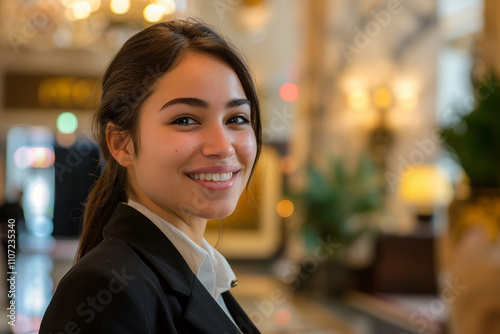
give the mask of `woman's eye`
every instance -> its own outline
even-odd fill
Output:
[[[244,116],[241,115],[237,116],[236,116],[229,119],[227,123],[240,124],[242,125],[245,124],[249,123],[249,119]]]
[[[196,124],[196,122],[193,118],[189,117],[180,117],[176,119],[172,122],[172,124],[183,125],[185,126],[188,125]]]

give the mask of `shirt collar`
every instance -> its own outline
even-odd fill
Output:
[[[237,279],[229,264],[222,254],[221,254],[203,238],[201,247],[193,241],[173,225],[150,210],[141,204],[130,199],[126,204],[132,207],[141,213],[153,222],[163,233],[170,241],[179,252],[193,272],[212,296],[216,299],[223,292],[230,290],[232,282]]]

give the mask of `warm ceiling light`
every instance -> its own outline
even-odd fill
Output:
[[[150,4],[144,8],[143,15],[145,20],[152,23],[160,21],[163,16],[165,13],[165,7],[161,5],[155,4]]]
[[[112,0],[110,4],[110,8],[113,13],[118,14],[124,14],[129,11],[130,7],[130,0]]]
[[[88,18],[92,12],[92,7],[90,3],[86,1],[78,1],[73,4],[72,9],[73,16],[77,19],[82,20]]]

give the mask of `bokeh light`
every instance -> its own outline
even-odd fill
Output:
[[[124,14],[128,12],[130,8],[130,0],[112,0],[110,3],[110,8],[113,13],[118,14]]]
[[[72,46],[74,42],[73,34],[72,33],[69,29],[61,28],[54,33],[53,38],[55,44],[60,48],[68,48]]]
[[[66,134],[70,134],[75,132],[77,130],[78,126],[78,120],[75,114],[74,114],[70,112],[62,112],[57,118],[56,124],[57,126],[57,130],[62,133]]]
[[[74,3],[72,7],[72,11],[73,15],[76,19],[81,20],[88,18],[92,12],[92,8],[91,4],[87,1],[78,1]]]
[[[160,21],[163,16],[165,12],[165,8],[163,6],[156,4],[150,4],[144,8],[143,15],[145,20],[152,23]]]
[[[47,217],[42,215],[38,215],[34,217],[30,220],[30,221],[26,223],[26,227],[29,231],[32,234],[39,237],[46,237],[51,235],[53,231],[53,222]]]
[[[288,217],[292,215],[294,211],[294,207],[293,203],[289,200],[285,200],[287,199],[279,201],[276,208],[279,215],[284,218]]]
[[[25,146],[20,146],[22,147],[17,148],[15,152],[14,153],[14,162],[17,167],[21,169],[25,169],[31,167],[33,160],[32,152],[29,147]]]
[[[38,146],[32,147],[24,145],[16,149],[14,153],[14,162],[17,167],[21,169],[25,169],[30,167],[37,168],[46,168],[51,167],[54,163],[55,159],[55,155],[54,150],[50,147]]]
[[[44,215],[47,209],[50,199],[50,191],[49,187],[48,180],[39,177],[28,183],[27,188],[27,194],[28,202],[32,211],[36,215]]]
[[[380,87],[375,90],[373,94],[373,102],[376,108],[379,109],[385,109],[389,108],[392,104],[392,92],[388,89],[384,87]]]
[[[351,89],[348,93],[347,95],[348,101],[347,101],[349,108],[357,110],[362,110],[368,108],[370,104],[370,97],[367,91],[363,89],[358,88],[356,89]]]
[[[284,83],[280,88],[279,94],[282,99],[288,102],[292,102],[297,100],[300,94],[300,90],[298,86],[294,83]]]
[[[398,105],[403,109],[407,110],[414,109],[418,104],[418,90],[415,82],[411,81],[399,81],[395,83],[394,92],[395,96],[398,101]]]
[[[143,14],[145,20],[152,23],[157,22],[161,20],[163,16],[171,14],[176,11],[176,4],[174,0],[160,0],[145,7]]]
[[[31,167],[36,168],[45,168],[49,167],[53,165],[55,160],[55,153],[52,148],[46,147],[31,147],[33,160]]]
[[[274,322],[279,326],[284,326],[288,325],[291,321],[291,314],[289,310],[287,309],[279,309],[275,311],[274,316]]]

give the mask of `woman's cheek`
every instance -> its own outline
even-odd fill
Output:
[[[246,160],[249,160],[249,164],[252,165],[255,159],[257,150],[257,145],[255,136],[253,132],[253,130],[251,133],[246,135],[241,141],[242,144],[241,151]]]
[[[257,138],[256,140],[255,135],[252,130],[252,133],[248,141],[249,142],[248,147],[249,154],[252,160],[252,165],[254,161],[257,154]]]

